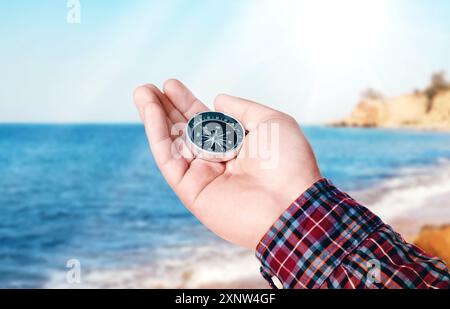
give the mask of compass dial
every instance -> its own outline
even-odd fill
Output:
[[[245,133],[243,126],[234,118],[225,114],[218,112],[205,112],[196,115],[190,119],[187,125],[187,137],[189,142],[196,148],[197,152],[205,152],[213,155],[216,154],[221,155],[236,152],[241,148]]]

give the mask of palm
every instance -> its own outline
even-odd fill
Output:
[[[197,113],[208,110],[206,106],[196,99],[188,89],[178,81],[173,80],[166,83],[163,94],[156,87],[149,85],[138,88],[135,94],[135,100],[142,118],[145,124],[150,145],[156,161],[169,184],[188,208],[211,230],[228,241],[249,247],[254,247],[265,232],[287,206],[309,185],[320,177],[312,152],[295,121],[288,116],[264,106],[237,98],[221,95],[216,100],[216,109],[223,111],[239,119],[249,131],[240,154],[237,158],[225,163],[215,163],[193,158],[181,138],[171,135],[172,127],[183,128],[187,120]],[[257,152],[253,151],[257,142],[261,142],[261,137],[267,137],[268,144]],[[277,131],[272,141],[269,137],[271,130]]]

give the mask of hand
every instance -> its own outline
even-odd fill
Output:
[[[312,149],[300,129],[296,121],[290,116],[260,104],[243,99],[222,94],[217,97],[214,104],[217,111],[221,111],[239,120],[249,132],[245,138],[243,146],[237,158],[225,163],[216,163],[194,158],[187,148],[182,138],[171,135],[172,127],[184,128],[188,120],[197,113],[210,110],[194,96],[180,81],[170,80],[164,84],[164,93],[151,84],[136,88],[134,97],[139,113],[145,125],[147,136],[155,159],[166,180],[184,204],[202,223],[219,236],[226,240],[239,245],[254,249],[265,233],[291,203],[310,186],[321,178]],[[267,138],[268,152],[256,155],[253,148],[263,139]],[[269,127],[275,134],[267,133]]]

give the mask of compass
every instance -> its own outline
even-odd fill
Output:
[[[242,146],[245,135],[245,130],[241,123],[234,118],[226,114],[219,112],[213,112],[209,111],[196,114],[188,122],[186,128],[186,135],[187,143],[196,157],[209,161],[220,162],[228,161],[236,157]]]

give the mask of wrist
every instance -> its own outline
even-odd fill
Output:
[[[284,212],[263,237],[256,248],[256,255],[262,264],[261,272],[270,283],[271,277],[275,276],[282,282],[284,287],[291,288],[295,287],[310,288],[319,287],[330,273],[345,257],[346,252],[350,252],[362,242],[366,237],[383,224],[380,219],[345,193],[341,191],[325,178],[316,182],[294,201],[288,209]],[[348,231],[348,225],[352,225],[352,230]]]
[[[264,219],[258,235],[257,241],[252,248],[255,249],[260,244],[261,240],[265,237],[276,222],[280,220],[280,219],[287,210],[311,188],[315,186],[315,184],[321,181],[327,181],[322,178],[319,172],[316,175],[309,177],[308,180],[303,179],[289,181],[286,185],[283,191],[274,192],[272,196],[274,196],[272,203],[273,207],[272,211],[267,213]],[[282,194],[278,193],[283,192]]]
[[[283,199],[284,199],[280,205],[282,211],[280,215],[287,209],[307,191],[311,188],[318,182],[324,179],[321,175],[319,171],[312,174],[307,177],[302,177],[299,179],[295,179],[289,180],[286,186],[284,195]]]

